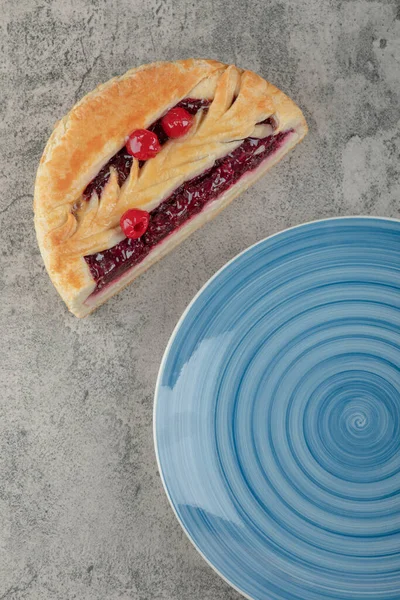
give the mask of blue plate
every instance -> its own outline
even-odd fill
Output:
[[[236,589],[255,600],[400,600],[400,221],[371,218],[344,218],[311,223],[279,233],[246,250],[217,273],[199,293],[180,320],[164,356],[157,385],[155,413],[155,438],[160,470],[168,497],[185,531],[205,559]]]

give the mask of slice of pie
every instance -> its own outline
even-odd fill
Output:
[[[56,125],[43,154],[37,174],[34,202],[36,232],[41,252],[51,279],[70,310],[78,317],[85,316],[124,287],[227,205],[236,196],[251,185],[305,136],[307,128],[301,109],[281,91],[254,73],[211,60],[190,59],[172,63],[159,62],[128,71],[124,76],[113,79],[87,95]]]

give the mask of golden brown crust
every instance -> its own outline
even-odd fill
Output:
[[[101,86],[86,96],[56,125],[43,154],[36,179],[34,200],[35,224],[39,244],[49,275],[71,311],[78,315],[87,311],[81,306],[96,287],[83,257],[113,246],[124,237],[119,227],[119,218],[128,207],[139,206],[150,211],[182,183],[208,168],[219,158],[237,147],[245,137],[256,134],[256,124],[272,115],[277,119],[277,130],[296,129],[300,140],[306,133],[306,124],[300,109],[278,89],[253,73],[214,61],[190,59],[171,63],[155,63],[135,69]],[[90,202],[80,202],[84,189],[111,157],[122,148],[128,135],[135,129],[147,127],[183,98],[190,96],[214,99],[206,116],[199,113],[190,134],[179,140],[172,140],[165,145],[160,153],[139,171],[137,161],[133,161],[131,173],[123,187],[119,188],[116,174],[112,173],[100,201],[94,193]]]

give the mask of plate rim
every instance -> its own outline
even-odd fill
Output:
[[[205,555],[195,542],[179,515],[174,505],[166,483],[161,465],[158,446],[156,427],[156,415],[161,381],[168,355],[180,328],[190,310],[205,289],[226,269],[243,255],[259,245],[281,234],[309,225],[334,221],[353,220],[360,219],[393,222],[400,224],[400,218],[369,215],[364,215],[347,215],[328,217],[304,222],[278,231],[252,244],[241,251],[229,260],[221,267],[206,281],[192,298],[179,318],[171,334],[163,354],[159,368],[156,381],[153,404],[153,441],[157,466],[158,470],[165,494],[176,518],[179,524],[192,545],[200,555],[216,574],[232,588],[248,600],[255,600],[250,596],[227,578]]]

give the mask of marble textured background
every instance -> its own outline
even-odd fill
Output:
[[[153,390],[161,357],[174,326],[185,306],[205,281],[230,258],[253,242],[288,226],[323,217],[356,213],[399,217],[400,133],[400,4],[390,1],[342,0],[204,0],[0,0],[0,26],[0,185],[1,277],[0,328],[0,600],[131,600],[232,600],[240,598],[203,561],[182,532],[164,495],[153,452],[152,429]],[[305,143],[215,220],[87,320],[80,321],[69,315],[49,282],[37,248],[32,223],[31,201],[36,166],[53,125],[82,95],[101,82],[136,65],[159,59],[174,59],[193,55],[211,57],[254,69],[288,92],[303,108],[311,129]]]

